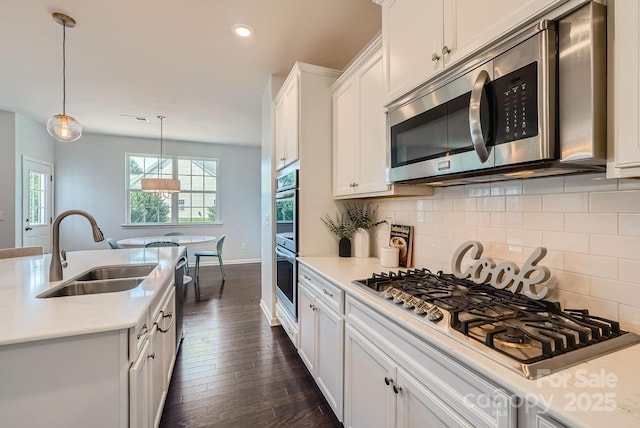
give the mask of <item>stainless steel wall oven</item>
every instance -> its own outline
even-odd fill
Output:
[[[276,233],[276,244],[275,248],[276,262],[276,295],[279,301],[292,317],[297,320],[297,263],[296,259],[298,252],[297,238],[298,192],[298,169],[279,176],[276,180],[275,205]]]

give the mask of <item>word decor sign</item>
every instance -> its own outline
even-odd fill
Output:
[[[478,284],[488,283],[498,289],[508,289],[513,293],[519,293],[523,289],[526,296],[535,300],[543,299],[548,294],[549,290],[545,285],[538,293],[533,286],[547,281],[550,277],[550,273],[547,267],[536,265],[548,252],[545,247],[537,247],[527,259],[520,270],[514,262],[503,262],[497,265],[491,258],[482,257],[483,247],[481,243],[476,241],[466,241],[456,250],[452,258],[451,267],[454,276],[461,279],[469,279]],[[475,263],[463,271],[461,267],[463,258],[468,252]]]

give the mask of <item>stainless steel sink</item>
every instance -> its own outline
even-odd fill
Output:
[[[138,265],[100,266],[82,274],[38,295],[37,298],[43,298],[84,295],[128,291],[138,286],[151,272],[158,265],[154,264],[142,264]]]
[[[137,265],[127,265],[105,266],[97,267],[72,279],[78,281],[85,281],[102,280],[124,278],[129,278],[146,277],[158,264],[139,264]]]
[[[90,281],[73,281],[61,287],[56,287],[37,296],[40,298],[72,296],[117,292],[130,290],[138,286],[145,278],[142,277],[138,278],[126,278]]]

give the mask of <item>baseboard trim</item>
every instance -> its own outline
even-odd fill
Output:
[[[271,327],[278,326],[280,325],[280,323],[276,316],[275,318],[273,311],[272,313],[263,299],[261,299],[260,302],[260,307],[266,319]]]

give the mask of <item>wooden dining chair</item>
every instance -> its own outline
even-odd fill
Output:
[[[0,259],[17,257],[34,256],[43,255],[43,248],[38,246],[34,246],[30,247],[22,247],[12,248],[0,249]]]
[[[225,276],[222,257],[222,250],[224,242],[226,235],[222,234],[217,240],[216,247],[216,251],[197,251],[193,253],[196,258],[194,287],[196,294],[196,300],[200,300],[199,275],[200,257],[217,257],[222,276],[222,281],[225,282]]]

